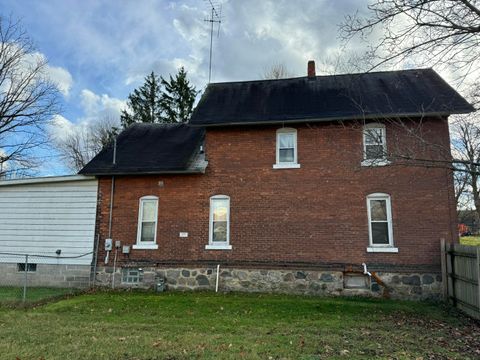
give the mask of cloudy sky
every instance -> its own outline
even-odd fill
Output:
[[[178,1],[156,0],[24,0],[20,1],[0,0],[0,14],[22,19],[23,25],[35,43],[38,50],[48,58],[51,76],[59,85],[63,95],[64,111],[56,120],[60,132],[95,120],[105,115],[118,116],[129,93],[141,84],[145,75],[152,71],[165,76],[176,71],[178,67],[185,66],[193,83],[200,89],[204,88],[208,79],[209,24],[203,21],[209,14],[208,1],[200,0]],[[295,0],[222,0],[222,22],[218,37],[214,38],[213,81],[223,81],[257,79],[273,64],[283,63],[293,76],[304,76],[308,59],[317,59],[317,73],[328,72],[319,63],[338,54],[341,46],[338,36],[338,25],[346,15],[356,11],[365,12],[366,0]],[[39,175],[48,175],[68,173],[52,153],[44,156],[47,160]]]

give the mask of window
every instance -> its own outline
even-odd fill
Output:
[[[386,158],[386,132],[384,124],[372,123],[364,126],[363,131],[364,155],[364,160],[361,165],[386,165],[388,162]]]
[[[122,268],[122,283],[129,284],[137,284],[142,282],[143,280],[143,269],[135,268]]]
[[[299,168],[300,166],[297,161],[297,131],[292,128],[283,128],[278,130],[277,129],[276,142],[276,164],[273,165],[273,168],[277,169],[286,168]]]
[[[367,203],[369,227],[369,246],[367,249],[368,252],[398,252],[398,249],[393,246],[393,238],[392,221],[390,195],[386,194],[377,193],[367,196]]]
[[[36,272],[37,268],[37,264],[33,263],[29,263],[25,264],[26,263],[17,263],[17,271],[21,272],[25,272],[25,269],[27,269],[27,272]],[[28,266],[25,266],[26,265]]]
[[[137,239],[137,243],[133,245],[133,249],[158,249],[158,245],[156,244],[157,222],[158,198],[154,196],[145,196],[140,199],[139,214],[138,220]]]
[[[206,249],[219,249],[228,250],[232,248],[229,242],[229,228],[230,206],[230,197],[223,195],[218,195],[210,197],[210,208],[209,231],[209,243],[206,247]]]

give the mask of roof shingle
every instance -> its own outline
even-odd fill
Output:
[[[117,139],[115,164],[113,164],[113,146],[104,149],[91,160],[79,173],[85,175],[107,175],[140,174],[185,173],[200,173],[205,170],[206,162],[201,160],[202,155],[199,151],[206,131],[202,128],[194,128],[184,124],[152,124],[138,123],[132,125],[120,133]]]
[[[452,88],[432,69],[409,70],[326,76],[319,76],[312,78],[304,77],[287,79],[218,83],[209,84],[190,120],[191,125],[211,126],[257,124],[286,122],[343,120],[354,119],[416,116],[423,115],[447,115],[455,113],[468,113],[475,109]]]

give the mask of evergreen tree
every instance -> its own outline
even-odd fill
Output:
[[[160,102],[162,97],[161,90],[160,79],[153,72],[145,78],[145,83],[128,96],[127,104],[129,109],[128,110],[123,110],[121,116],[121,122],[123,129],[136,122],[142,122],[149,123],[162,122],[162,116],[161,118],[162,108]]]
[[[162,122],[167,123],[187,122],[192,114],[195,98],[198,93],[194,86],[190,84],[187,78],[187,73],[183,67],[181,67],[175,77],[169,76],[169,82],[162,77],[161,78],[161,84],[163,85],[164,89],[161,96],[160,103],[161,111],[162,109],[161,118]]]

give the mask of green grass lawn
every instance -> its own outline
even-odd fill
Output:
[[[464,237],[460,237],[460,243],[464,245],[476,246],[480,246],[480,236],[466,236]]]
[[[87,294],[32,308],[22,309],[0,308],[0,358],[5,359],[238,359],[322,359],[326,358],[359,359],[416,359],[479,358],[480,327],[468,320],[435,304],[378,300],[359,298],[328,298],[270,295],[194,293],[163,293],[119,292]]]
[[[28,287],[26,295],[26,303],[28,304],[35,303],[47,300],[53,298],[61,297],[73,293],[77,290],[72,289],[60,288],[55,288],[35,287],[37,288]],[[0,304],[17,304],[22,303],[23,299],[23,287],[0,287]]]

